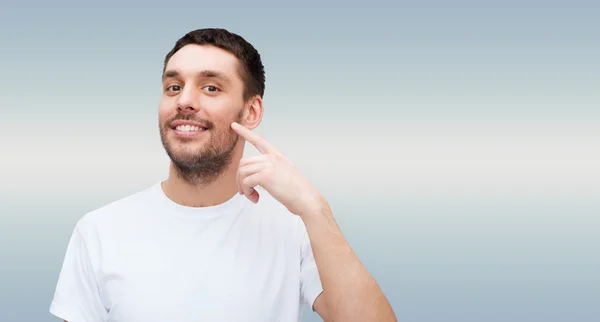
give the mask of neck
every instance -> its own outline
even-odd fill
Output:
[[[243,155],[243,144],[240,148],[236,148],[230,163],[218,177],[204,184],[194,184],[182,179],[178,174],[177,170],[171,161],[169,169],[169,175],[167,180],[160,184],[166,196],[175,202],[182,205],[192,207],[205,207],[218,205],[223,203],[231,198],[238,192],[238,188],[236,178],[240,160]]]

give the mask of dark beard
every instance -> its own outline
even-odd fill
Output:
[[[191,185],[199,187],[205,186],[215,181],[231,163],[235,147],[239,137],[233,130],[228,127],[224,129],[220,129],[215,128],[214,124],[208,121],[202,123],[207,124],[210,137],[203,148],[187,153],[183,156],[175,154],[171,143],[166,141],[166,135],[170,128],[169,126],[173,120],[194,120],[194,118],[179,115],[175,118],[167,121],[160,128],[161,139],[163,146],[173,165],[178,177],[185,182]],[[237,118],[236,122],[240,123],[241,113]]]

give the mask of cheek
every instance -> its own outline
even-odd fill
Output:
[[[239,111],[240,107],[234,103],[228,100],[220,100],[214,102],[210,106],[206,105],[204,109],[204,114],[211,120],[216,123],[224,124],[226,123],[228,124],[235,119]]]
[[[163,99],[159,104],[158,111],[159,120],[161,123],[168,119],[171,115],[172,114],[174,109],[171,107],[171,103]]]

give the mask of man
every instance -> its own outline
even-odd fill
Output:
[[[251,131],[259,125],[263,116],[264,70],[259,53],[241,37],[222,29],[202,29],[188,33],[178,41],[165,58],[162,79],[163,91],[159,109],[159,127],[162,143],[171,161],[168,178],[143,190],[88,213],[78,221],[70,240],[50,310],[55,316],[70,322],[235,321],[300,321],[303,304],[314,310],[326,321],[397,321],[389,303],[374,279],[366,270],[344,239],[325,198],[303,177],[283,154],[261,137]],[[254,145],[261,155],[243,159],[245,141]]]

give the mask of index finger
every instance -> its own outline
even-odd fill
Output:
[[[252,144],[262,153],[276,152],[276,149],[267,142],[264,138],[241,125],[234,121],[231,125],[232,129],[246,140]]]

